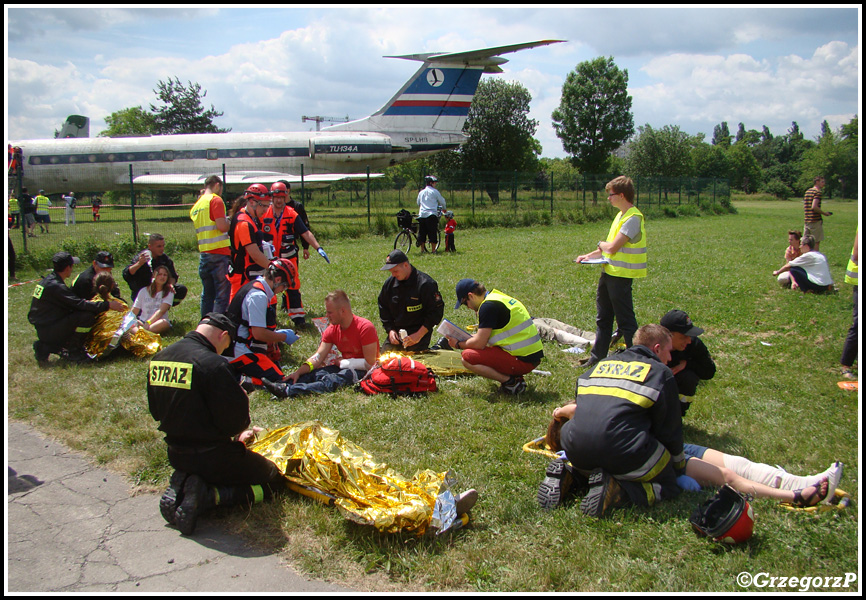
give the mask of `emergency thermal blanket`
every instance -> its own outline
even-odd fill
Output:
[[[274,462],[291,482],[322,492],[334,498],[334,503],[345,517],[353,522],[373,526],[384,533],[410,532],[421,535],[430,527],[441,532],[458,523],[454,496],[450,489],[455,482],[452,472],[438,473],[428,470],[418,471],[411,479],[407,479],[376,460],[359,446],[344,438],[339,431],[328,428],[318,421],[312,421],[272,430],[249,448]]]

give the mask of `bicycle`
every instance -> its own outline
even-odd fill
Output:
[[[419,224],[416,218],[404,208],[396,214],[398,225],[401,229],[396,238],[395,237],[394,249],[399,249],[408,254],[413,246],[418,244],[418,233]],[[437,230],[437,241],[435,245],[431,243],[431,251],[436,252],[442,243],[441,220],[439,220]],[[427,252],[426,242],[421,252]],[[440,219],[443,213],[440,209],[439,215]]]

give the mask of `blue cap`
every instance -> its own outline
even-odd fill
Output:
[[[478,284],[475,280],[463,278],[456,284],[456,290],[457,302],[455,306],[455,310],[459,309],[461,305],[466,301],[468,294],[474,290]]]

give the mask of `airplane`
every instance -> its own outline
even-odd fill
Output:
[[[285,180],[313,187],[342,180],[366,178],[367,169],[376,170],[458,147],[468,139],[462,130],[482,73],[502,73],[501,65],[508,61],[499,55],[565,41],[546,40],[456,53],[431,53],[384,57],[423,62],[422,66],[380,110],[365,118],[326,127],[316,132],[237,133],[195,134],[110,138],[83,138],[9,141],[10,147],[20,148],[23,159],[23,186],[43,190],[47,193],[128,190],[131,182],[136,189],[200,190],[207,176],[224,174],[228,188]]]

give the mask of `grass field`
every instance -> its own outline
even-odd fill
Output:
[[[352,390],[276,403],[263,391],[251,395],[252,423],[269,428],[318,418],[407,477],[417,469],[456,470],[462,488],[475,487],[481,495],[470,527],[435,540],[384,534],[345,521],[336,511],[295,495],[251,510],[219,510],[212,516],[251,540],[281,554],[305,573],[368,591],[739,591],[736,574],[765,572],[775,576],[841,576],[859,569],[859,406],[857,394],[840,390],[838,360],[851,317],[851,288],[842,282],[858,219],[858,203],[826,202],[824,252],[841,292],[831,295],[807,295],[779,289],[771,272],[781,265],[788,229],[802,226],[802,205],[790,202],[739,202],[736,215],[658,219],[648,221],[649,276],[635,284],[635,307],[639,323],[656,322],[669,308],[685,309],[700,327],[719,368],[715,379],[702,385],[685,421],[685,440],[803,473],[821,472],[835,459],[846,463],[842,487],[854,497],[851,509],[813,514],[787,512],[769,500],[755,500],[756,533],[747,544],[727,548],[694,536],[686,519],[711,492],[688,493],[652,509],[626,509],[601,522],[583,516],[575,506],[542,514],[534,498],[548,460],[520,451],[523,443],[543,433],[552,409],[573,397],[577,357],[546,341],[542,368],[553,375],[528,377],[529,391],[516,399],[498,394],[496,385],[473,377],[442,381],[439,391],[424,398],[369,397]],[[32,283],[8,289],[8,418],[26,421],[149,489],[163,488],[170,472],[163,443],[146,406],[143,362],[121,354],[93,367],[59,364],[37,371],[31,347],[35,334],[26,319]],[[571,262],[606,236],[608,221],[578,225],[457,230],[457,255],[417,256],[414,265],[438,279],[449,318],[463,325],[472,323],[470,311],[452,312],[455,281],[470,276],[523,301],[532,313],[593,330],[598,269]],[[348,291],[356,313],[378,323],[375,299],[387,273],[379,272],[393,237],[368,236],[327,242],[331,266],[315,255],[301,266],[305,304],[314,317],[323,315],[323,295],[338,287]],[[173,342],[198,322],[197,254],[188,252],[172,255],[191,296],[171,313],[175,328],[166,341]],[[319,341],[308,331],[297,344],[283,351],[284,363],[299,364],[311,354]],[[24,271],[19,280],[37,276]]]

